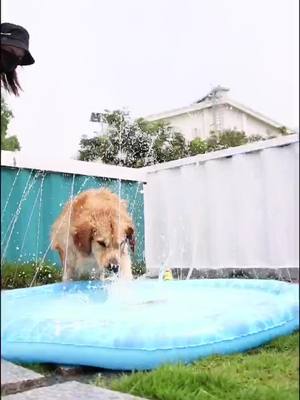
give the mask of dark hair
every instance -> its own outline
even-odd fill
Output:
[[[18,80],[18,78],[16,70],[12,70],[14,71],[4,72],[6,73],[1,73],[1,83],[6,90],[10,93],[12,93],[17,96],[19,95],[19,90],[23,90],[22,89]]]

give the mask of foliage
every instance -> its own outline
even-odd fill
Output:
[[[152,371],[133,373],[120,379],[104,382],[107,388],[151,399],[164,400],[202,400],[221,399],[240,400],[244,399],[259,400],[263,399],[282,400],[298,400],[299,377],[298,372],[299,332],[289,336],[280,338],[265,346],[247,353],[224,356],[212,356],[187,366],[181,365],[166,365]],[[96,380],[92,383],[103,385],[103,380]]]
[[[82,137],[80,142],[79,159],[83,161],[89,161],[100,160],[106,164],[133,167],[140,167],[172,160],[184,157],[188,154],[185,140],[182,134],[173,130],[168,124],[161,122],[150,122],[140,119],[132,121],[128,113],[120,110],[110,112],[106,110],[102,115],[102,120],[107,126],[107,131],[104,135],[91,138]]]
[[[35,276],[33,285],[36,286],[58,282],[62,280],[61,270],[54,266],[51,266],[46,264],[38,265],[34,263],[22,264],[7,263],[2,265],[1,269],[1,289],[9,289],[22,288],[29,287]]]
[[[199,137],[197,137],[190,142],[188,146],[188,151],[190,156],[194,156],[194,155],[206,153],[207,151],[208,150],[206,141],[202,139]]]
[[[153,146],[154,152],[154,160],[156,163],[160,163],[175,160],[186,157],[188,155],[188,151],[185,140],[182,134],[178,132],[172,132],[172,128],[166,127],[165,129],[160,131],[155,141]]]
[[[224,148],[234,147],[246,144],[248,141],[248,139],[244,131],[225,130],[219,134],[219,139],[220,145]]]
[[[226,130],[221,132],[214,132],[212,131],[210,135],[206,140],[207,147],[207,151],[213,151],[225,149],[227,148],[234,147],[246,144],[249,141],[244,131],[240,131],[230,130]]]
[[[248,138],[248,142],[250,143],[260,141],[266,140],[263,136],[259,135],[250,135],[246,138]]]
[[[11,119],[12,117],[13,119],[13,114],[11,110],[8,107],[3,97],[1,95],[1,140],[3,135],[4,137],[7,133],[8,126]]]
[[[115,155],[113,152],[107,137],[95,137],[91,139],[86,138],[82,137],[80,144],[79,159],[82,161],[93,161],[98,159],[103,154],[105,158],[104,162],[110,164],[113,159]]]
[[[133,263],[132,268],[132,272],[134,276],[140,276],[146,273],[146,267],[145,262],[135,262],[137,263]]]
[[[1,149],[4,150],[13,151],[20,150],[20,144],[18,139],[15,135],[11,136],[7,136],[8,131],[7,133],[9,123],[13,117],[13,113],[12,112],[8,107],[3,97],[1,95]]]
[[[283,135],[288,135],[289,133],[286,127],[285,126],[281,126],[279,129],[280,133]]]
[[[205,139],[198,137],[194,139],[189,143],[188,147],[190,156],[206,153],[207,152],[216,151],[232,147],[240,146],[249,143],[265,140],[264,136],[258,135],[252,135],[248,136],[242,131],[230,130],[226,130],[221,132],[216,132],[212,131],[209,137]]]
[[[29,287],[34,277],[35,277],[33,286],[37,286],[54,283],[62,281],[62,273],[59,267],[47,264],[38,265],[34,263],[23,264],[5,263],[2,265],[1,278],[1,289],[12,289]],[[145,262],[138,262],[133,264],[132,267],[133,275],[138,276],[143,275],[146,271]],[[82,277],[82,280],[88,280],[92,278],[88,275]]]
[[[79,157],[80,160],[89,161],[100,160],[106,164],[110,164],[131,167],[140,167],[174,160],[186,157],[229,148],[244,145],[248,143],[265,140],[266,138],[260,135],[253,135],[247,136],[244,131],[230,130],[226,130],[219,132],[212,131],[207,139],[203,139],[199,136],[188,143],[182,134],[176,131],[168,124],[162,121],[150,122],[141,118],[134,121],[130,119],[129,113],[118,110],[110,112],[106,110],[101,116],[102,122],[106,124],[107,128],[106,134],[91,138],[82,137],[80,144]],[[281,127],[279,132],[283,135],[289,134],[285,127]]]
[[[236,269],[234,270],[229,272],[228,277],[228,278],[241,279],[250,279],[251,277],[251,273],[249,271],[241,269]]]

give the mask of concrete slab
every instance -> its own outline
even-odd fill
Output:
[[[24,392],[2,397],[5,400],[72,400],[146,400],[141,398],[126,394],[105,389],[86,384],[79,383],[79,382],[72,381],[51,386],[34,389]]]
[[[47,379],[42,375],[33,371],[20,366],[14,364],[5,360],[1,359],[1,394],[3,395],[11,393],[15,393],[23,390],[41,385]]]

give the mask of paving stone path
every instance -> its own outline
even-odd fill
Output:
[[[87,384],[81,383],[74,381],[64,383],[35,389],[3,397],[4,400],[75,400],[144,400],[141,398],[122,393],[100,388]]]
[[[70,400],[146,400],[139,397],[134,396],[101,388],[88,384],[78,382],[74,380],[67,382],[55,384],[52,380],[47,377],[20,366],[14,364],[5,360],[1,359],[1,398],[4,400],[56,400],[57,399]],[[72,376],[72,372],[81,370],[76,368],[60,367],[65,371],[60,373],[65,376]]]
[[[40,386],[45,382],[46,378],[42,375],[30,370],[1,359],[1,395],[19,392],[35,386]]]

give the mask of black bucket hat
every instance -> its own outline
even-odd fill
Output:
[[[24,56],[18,65],[32,65],[35,61],[29,51],[29,34],[26,29],[21,26],[9,23],[1,23],[1,45],[8,45],[13,46],[24,49],[26,51]]]

